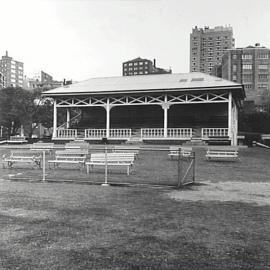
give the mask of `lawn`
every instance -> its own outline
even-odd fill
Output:
[[[203,157],[205,150],[198,148],[196,152],[196,172],[198,184],[183,190],[177,190],[170,186],[156,187],[150,186],[116,186],[104,187],[97,185],[19,181],[8,181],[6,175],[22,173],[26,168],[1,169],[2,180],[0,180],[0,269],[213,269],[270,269],[270,169],[269,150],[256,148],[240,149],[241,162],[206,162]],[[164,183],[167,174],[169,184],[173,184],[177,173],[177,162],[168,160],[167,152],[148,152],[141,155],[130,178],[121,171],[113,170],[109,174],[109,180],[123,182]],[[73,168],[65,168],[50,172],[50,177],[78,180],[75,175],[80,175],[88,179],[85,173]],[[97,169],[90,179],[103,180],[103,173]],[[38,170],[26,170],[34,176]],[[238,196],[226,196],[234,193]],[[166,164],[160,166],[162,160]]]

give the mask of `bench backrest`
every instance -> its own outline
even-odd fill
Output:
[[[71,143],[66,143],[65,145],[65,149],[88,149],[89,147],[89,143],[85,142],[69,142]]]
[[[13,150],[12,152],[11,150],[10,156],[14,158],[15,157],[41,157],[41,155],[39,153],[27,150]]]
[[[26,140],[26,137],[24,136],[10,136],[10,140],[13,141],[22,141]]]
[[[84,149],[68,149],[64,150],[60,150],[56,151],[55,152],[56,157],[58,155],[76,156],[81,156],[86,155],[88,154],[88,150]]]
[[[238,147],[234,146],[213,146],[208,148],[208,152],[238,152]]]
[[[54,147],[54,143],[46,143],[36,142],[38,143],[33,143],[30,147],[30,149],[35,149],[37,150],[42,149],[40,150],[53,149]]]

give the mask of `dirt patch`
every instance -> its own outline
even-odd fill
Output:
[[[270,205],[270,183],[258,183],[236,182],[223,182],[213,183],[209,181],[207,182],[203,182],[205,185],[193,186],[191,190],[184,190],[174,191],[169,194],[170,197],[177,200],[200,201],[229,201],[251,203],[256,204],[261,206],[266,205]]]

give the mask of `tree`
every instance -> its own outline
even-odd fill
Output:
[[[8,131],[8,136],[15,135],[20,127],[23,125],[26,133],[31,139],[33,131],[39,123],[41,123],[48,128],[52,126],[53,110],[53,104],[51,99],[47,98],[42,98],[41,95],[42,90],[38,89],[38,90],[29,91],[19,88],[7,88],[1,90],[0,95],[0,125],[5,126]]]

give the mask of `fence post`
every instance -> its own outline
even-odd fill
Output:
[[[109,186],[108,181],[108,167],[107,152],[107,146],[105,146],[105,182],[101,185],[104,186]]]
[[[180,155],[181,151],[181,148],[179,148],[178,151],[178,188],[180,188],[182,183],[181,176],[182,169],[181,168],[181,164],[182,166],[181,161]]]
[[[192,156],[193,158],[193,184],[195,181],[195,164],[196,166],[195,161],[195,153],[194,151]]]
[[[43,173],[42,180],[45,181],[46,173],[45,175],[46,171],[45,164],[46,164],[45,159],[45,150],[42,151],[43,155],[42,161],[43,163],[42,167]]]

